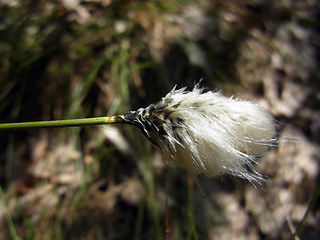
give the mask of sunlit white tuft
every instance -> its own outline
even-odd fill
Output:
[[[275,142],[274,136],[276,132],[273,119],[269,113],[258,105],[248,101],[244,101],[225,97],[220,92],[204,91],[196,85],[193,90],[189,92],[184,88],[176,90],[175,88],[170,92],[157,104],[152,104],[144,109],[142,108],[124,115],[124,120],[140,128],[147,137],[155,144],[160,147],[164,157],[170,164],[181,167],[187,170],[190,174],[195,176],[202,173],[209,177],[224,174],[228,174],[247,179],[251,182],[260,182],[263,178],[260,174],[253,169],[253,165],[259,157],[264,156]]]

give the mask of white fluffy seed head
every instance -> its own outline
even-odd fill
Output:
[[[202,89],[196,86],[193,90],[189,92],[184,88],[176,90],[175,88],[164,97],[159,103],[150,105],[149,107],[132,112],[124,115],[124,120],[140,128],[145,135],[155,144],[160,147],[164,157],[170,164],[184,168],[191,174],[195,176],[202,173],[209,177],[224,174],[228,174],[247,179],[251,182],[259,182],[264,178],[253,169],[253,163],[260,157],[266,154],[275,141],[274,137],[276,133],[273,119],[270,114],[258,105],[248,101],[243,101],[225,97],[219,92],[215,92],[209,91],[204,93]]]

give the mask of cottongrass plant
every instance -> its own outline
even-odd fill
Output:
[[[253,167],[259,158],[265,155],[275,143],[275,125],[272,116],[265,110],[253,102],[225,97],[220,92],[206,91],[197,84],[192,91],[188,91],[184,88],[178,89],[174,88],[164,97],[158,103],[121,115],[105,117],[51,121],[0,124],[0,130],[33,128],[79,126],[118,123],[129,124],[139,128],[146,137],[154,144],[159,147],[166,161],[170,164],[186,169],[194,177],[202,173],[208,177],[226,174],[246,179],[253,183],[261,183],[263,178]]]

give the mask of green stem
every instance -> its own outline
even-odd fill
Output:
[[[194,209],[194,180],[190,177],[192,176],[188,176],[188,224],[187,239],[190,240],[198,240],[198,235],[195,222]]]
[[[29,129],[32,128],[48,128],[69,127],[81,126],[96,125],[115,123],[124,123],[123,118],[120,114],[119,116],[103,117],[77,119],[62,120],[44,121],[31,122],[11,123],[6,123],[0,124],[0,131],[11,130]]]
[[[1,185],[0,188],[0,205],[2,208],[4,215],[6,221],[8,226],[10,235],[13,240],[19,240],[19,238],[16,231],[15,226],[12,219],[8,209],[8,205],[5,199],[5,196],[2,190]]]
[[[293,240],[298,238],[300,233],[301,233],[303,226],[311,212],[317,205],[316,205],[320,196],[320,185],[318,185],[318,187],[313,196],[311,200],[303,217],[297,226],[295,232],[293,234],[291,239]]]

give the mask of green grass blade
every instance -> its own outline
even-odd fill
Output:
[[[11,237],[14,240],[19,240],[19,238],[16,231],[15,227],[9,212],[8,209],[4,194],[0,185],[0,203],[3,210],[4,214],[9,230]]]

